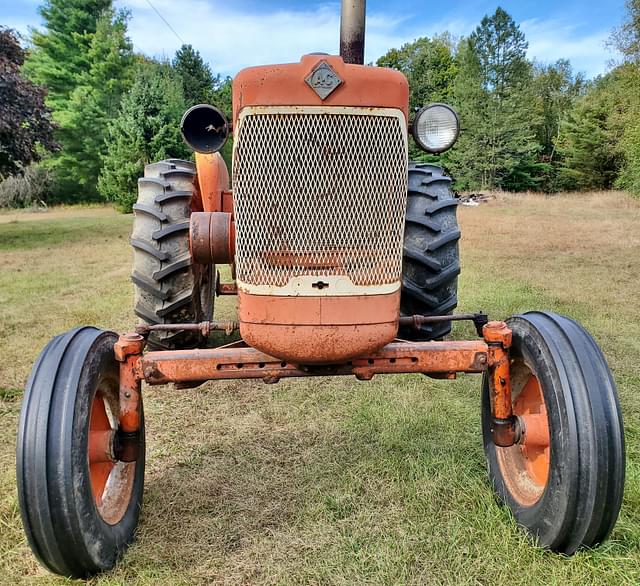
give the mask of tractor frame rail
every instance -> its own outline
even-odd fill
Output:
[[[377,352],[337,364],[302,365],[287,363],[249,346],[241,340],[217,348],[144,352],[145,337],[140,332],[121,335],[115,346],[115,356],[120,363],[121,403],[124,408],[120,415],[123,428],[131,435],[137,433],[136,416],[140,410],[141,382],[145,381],[149,385],[175,384],[183,388],[214,380],[257,379],[271,385],[284,378],[300,378],[318,376],[340,376],[351,375],[362,381],[371,380],[375,375],[417,373],[439,378],[455,379],[458,373],[487,373],[491,391],[494,442],[501,446],[514,445],[519,440],[518,423],[512,412],[511,385],[509,374],[509,349],[512,337],[511,331],[504,322],[487,322],[482,328],[483,340],[413,342],[398,340],[387,345]],[[479,327],[487,318],[482,314],[464,314],[457,319],[470,319]],[[192,327],[203,327],[202,323]]]

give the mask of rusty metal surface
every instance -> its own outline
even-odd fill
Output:
[[[239,329],[239,323],[234,321],[204,321],[206,322],[194,323],[164,324],[149,325],[143,324],[136,327],[136,333],[146,337],[151,331],[196,331],[201,333],[203,337],[208,337],[212,331],[225,331],[228,335]]]
[[[90,464],[114,462],[116,461],[113,448],[115,434],[115,430],[111,429],[107,430],[90,430],[88,441],[88,457]]]
[[[397,323],[400,306],[400,291],[385,295],[359,295],[339,297],[319,297],[293,296],[285,297],[252,295],[241,290],[239,294],[239,312],[240,321],[249,323],[291,325],[343,325]],[[385,346],[384,341],[379,347]]]
[[[235,345],[214,349],[149,352],[140,361],[140,373],[148,384],[231,379],[260,379],[270,383],[282,378],[320,376],[353,375],[362,380],[368,380],[377,374],[482,372],[487,369],[489,358],[487,344],[481,340],[473,341],[427,342],[418,343],[396,342],[389,344],[378,352],[341,363],[330,365],[295,365],[272,357],[253,348]]]
[[[399,327],[412,327],[418,331],[423,324],[460,321],[473,321],[479,336],[483,337],[483,328],[488,322],[488,318],[486,314],[482,313],[467,313],[465,314],[459,314],[436,316],[426,316],[420,315],[406,316],[399,318]]]
[[[120,336],[114,347],[115,358],[120,362],[119,403],[120,410],[119,417],[119,429],[126,433],[135,433],[140,429],[141,415],[141,381],[139,365],[145,344],[144,338],[136,333],[129,333]]]
[[[240,334],[250,345],[282,360],[299,364],[323,364],[339,362],[374,352],[395,339],[397,328],[396,322],[376,324],[342,325],[294,325],[260,324],[241,322]]]
[[[511,390],[510,362],[509,349],[512,343],[512,333],[505,322],[489,322],[483,329],[484,339],[488,346],[490,367],[489,374],[489,383],[491,395],[492,417],[492,430],[493,440],[496,445],[502,447],[508,447],[514,445],[519,439],[520,434],[519,427],[513,413]]]
[[[202,203],[202,207],[199,211],[211,212],[216,211],[231,211],[232,207],[231,196],[229,191],[229,174],[225,163],[220,153],[210,154],[195,153],[195,157],[197,172],[197,182]]]
[[[237,120],[242,109],[248,106],[289,106],[293,104],[300,106],[323,105],[329,106],[380,107],[396,108],[403,112],[406,125],[409,119],[409,94],[408,81],[402,73],[387,68],[367,67],[345,63],[340,56],[312,55],[304,55],[299,63],[280,64],[247,68],[239,72],[233,80],[233,107],[234,133],[238,132]],[[324,100],[304,81],[321,61],[326,61],[344,82]]]
[[[400,290],[393,294],[382,295],[333,297],[281,297],[261,295],[251,295],[240,290],[238,295],[240,328],[241,334],[248,344],[269,355],[294,363],[334,363],[377,351],[396,338],[400,299]]]
[[[216,296],[238,295],[238,290],[236,282],[230,283],[222,283],[218,280],[216,286]]]
[[[366,22],[366,0],[342,0],[340,35],[340,54],[345,63],[364,65],[365,32]]]
[[[190,249],[194,261],[200,264],[231,264],[235,256],[235,229],[232,214],[225,212],[193,212],[190,219]]]
[[[500,345],[506,349],[510,348],[512,344],[512,333],[511,331],[505,322],[493,321],[485,325],[483,329],[483,337],[487,343],[494,343]]]

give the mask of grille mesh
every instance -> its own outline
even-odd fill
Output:
[[[404,222],[407,187],[407,141],[402,125],[404,120],[396,115],[379,115],[347,113],[327,113],[326,109],[317,113],[255,113],[242,117],[236,136],[234,159],[234,190],[237,279],[247,285],[285,286],[293,276],[348,276],[356,286],[386,285],[400,281]]]

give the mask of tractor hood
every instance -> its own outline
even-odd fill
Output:
[[[303,56],[299,63],[263,66],[247,68],[239,72],[233,83],[233,117],[235,126],[240,111],[246,106],[305,106],[394,108],[402,111],[406,120],[408,120],[409,89],[407,80],[403,74],[392,69],[358,65],[346,64],[340,56],[311,54]]]

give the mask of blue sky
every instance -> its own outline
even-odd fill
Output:
[[[513,15],[528,38],[530,57],[543,62],[551,62],[561,58],[569,58],[576,69],[592,76],[604,73],[615,55],[605,45],[611,30],[623,20],[625,0],[504,0],[500,2],[484,0],[447,0],[443,1],[411,0],[368,0],[367,61],[373,61],[391,47],[397,47],[418,37],[448,31],[457,36],[467,35],[476,27],[482,17],[500,5]],[[339,0],[151,0],[151,2],[172,25],[179,37],[199,50],[215,71],[231,75],[247,65],[295,61],[304,53],[316,51],[336,52],[338,40]],[[137,50],[151,56],[171,56],[182,43],[150,7],[148,0],[116,0],[116,6],[131,9],[130,35]],[[26,33],[28,27],[40,25],[37,7],[41,0],[0,0],[0,23]]]

